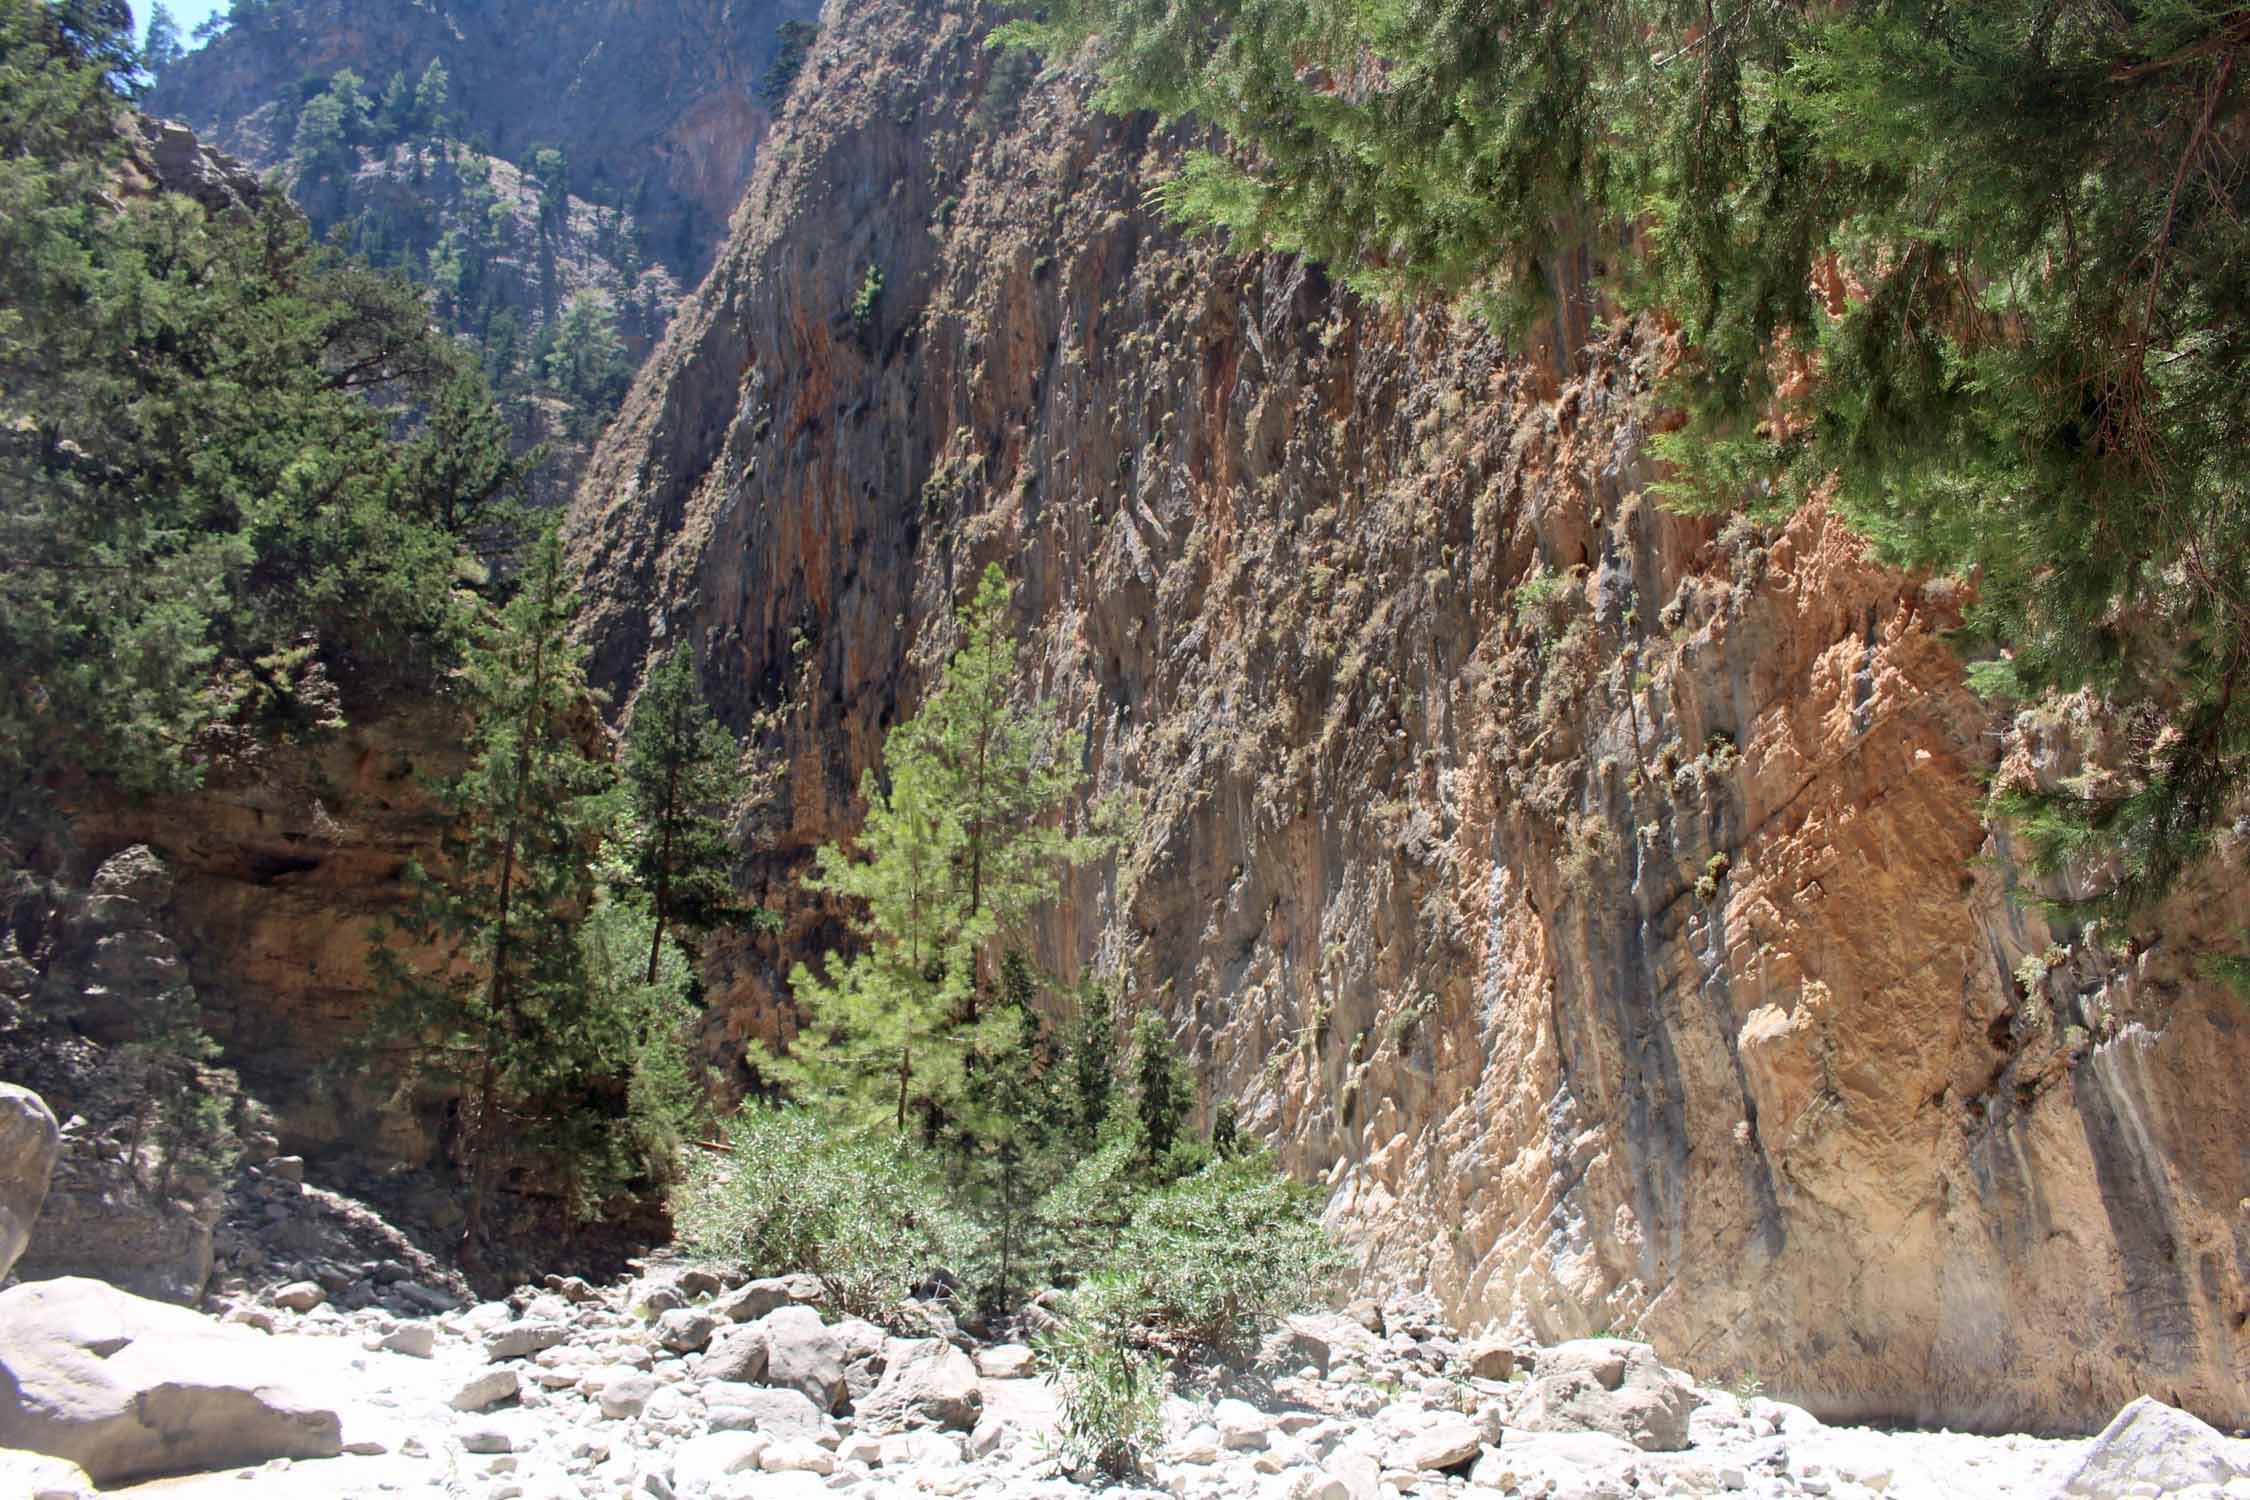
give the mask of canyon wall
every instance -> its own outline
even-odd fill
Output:
[[[1079,875],[1037,939],[1047,965],[1110,976],[1126,1009],[1157,1006],[1190,1056],[1207,1101],[1229,1095],[1296,1172],[1318,1178],[1371,1287],[1425,1289],[1462,1321],[1522,1325],[1546,1339],[1631,1326],[1698,1373],[1747,1378],[1829,1416],[2048,1428],[2093,1426],[2145,1389],[2230,1426],[2250,1422],[2241,1325],[2250,1307],[2250,1107],[2232,1083],[2250,1063],[2250,1012],[2199,968],[2250,919],[2244,893],[2214,873],[2116,951],[2039,914],[2005,832],[1978,811],[1987,778],[2050,779],[2074,767],[2101,718],[2087,705],[2012,718],[1965,689],[1955,585],[1890,572],[1818,507],[1773,528],[1683,520],[1654,503],[1649,386],[1672,352],[1662,328],[1607,322],[1573,298],[1534,348],[1510,350],[1457,318],[1369,306],[1307,265],[1173,232],[1143,206],[1187,141],[1090,108],[1085,76],[987,48],[992,13],[963,4],[837,0],[711,274],[658,349],[593,461],[572,518],[598,671],[626,702],[652,646],[693,640],[714,699],[737,724],[777,704],[788,782],[748,859],[759,899],[789,915],[787,933],[731,943],[714,967],[714,998],[736,1036],[787,1034],[786,958],[834,930],[794,884],[815,844],[853,830],[856,781],[950,642],[949,610],[988,559],[1011,571],[1031,682],[1083,730],[1093,793],[1134,792],[1143,816],[1115,857]]]

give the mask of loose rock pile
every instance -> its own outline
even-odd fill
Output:
[[[8,1428],[5,1441],[78,1459],[100,1482],[224,1463],[254,1466],[161,1493],[236,1497],[444,1495],[474,1500],[896,1500],[925,1495],[1060,1500],[1087,1492],[1096,1476],[1063,1474],[1054,1456],[1056,1396],[1031,1348],[971,1340],[939,1302],[913,1305],[914,1338],[820,1312],[812,1278],[751,1279],[732,1269],[669,1265],[607,1289],[572,1279],[428,1318],[334,1304],[315,1280],[278,1287],[221,1322],[167,1307],[156,1312],[200,1326],[156,1329],[139,1300],[86,1281],[27,1285],[0,1294],[0,1359],[40,1424]],[[1144,1481],[1109,1491],[1120,1499],[1285,1500],[1620,1500],[1647,1495],[2011,1500],[2250,1497],[2250,1450],[2167,1406],[2136,1402],[2098,1439],[2061,1442],[1828,1428],[1795,1406],[1698,1387],[1637,1342],[1596,1338],[1543,1349],[1456,1338],[1424,1321],[1366,1305],[1290,1319],[1231,1388],[1168,1403],[1168,1440]],[[0,1491],[73,1499],[91,1492],[69,1464],[0,1452]],[[194,1416],[149,1417],[184,1386],[193,1388]],[[95,1400],[81,1382],[96,1364],[109,1383]]]

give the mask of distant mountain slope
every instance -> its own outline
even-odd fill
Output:
[[[697,0],[661,7],[579,2],[423,5],[407,0],[238,0],[230,26],[167,69],[145,103],[262,170],[280,172],[315,227],[432,286],[440,319],[484,348],[487,370],[512,411],[523,442],[548,441],[557,451],[539,486],[550,501],[570,492],[593,438],[677,304],[715,252],[766,130],[784,23],[818,13],[809,0]]]

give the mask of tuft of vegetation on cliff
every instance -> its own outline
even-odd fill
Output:
[[[1850,6],[1621,0],[1173,5],[1169,0],[1060,0],[1006,34],[1060,58],[1096,37],[1106,105],[1215,123],[1232,147],[1195,156],[1161,195],[1176,216],[1322,261],[1382,296],[1467,300],[1505,330],[1530,327],[1564,284],[1591,272],[1626,306],[1676,321],[1684,351],[1665,388],[1690,421],[1663,441],[1680,504],[1775,513],[1823,496],[1893,561],[1974,579],[1973,627],[2002,650],[1979,685],[2013,697],[2097,689],[2137,726],[2131,765],[2058,794],[2003,792],[2046,864],[2116,909],[2157,897],[2210,848],[2250,774],[2250,506],[2238,455],[2250,432],[2250,243],[2240,141],[2250,29],[2240,6],[2185,0],[2122,8],[2076,0],[1909,0]]]

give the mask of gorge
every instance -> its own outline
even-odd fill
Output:
[[[1535,337],[1505,341],[1463,308],[1366,297],[1335,268],[1181,225],[1153,202],[1211,128],[1100,108],[1094,60],[994,46],[1003,11],[967,0],[491,5],[303,0],[224,31],[162,78],[148,104],[263,169],[291,160],[279,121],[347,65],[374,82],[445,59],[479,159],[517,196],[505,302],[551,322],[586,287],[615,300],[635,377],[605,427],[564,438],[565,478],[540,491],[584,577],[576,631],[614,727],[664,652],[691,647],[715,713],[779,768],[771,796],[735,821],[737,888],[764,919],[720,928],[702,947],[700,1047],[728,1105],[766,1090],[755,1052],[795,1037],[791,963],[845,939],[847,911],[806,884],[816,849],[859,830],[862,782],[960,644],[955,616],[988,563],[1007,573],[1023,683],[1081,737],[1085,786],[1067,814],[1130,807],[1115,849],[1074,871],[1022,940],[1042,972],[1105,985],[1123,1018],[1155,1013],[1186,1062],[1206,1134],[1224,1102],[1293,1177],[1318,1186],[1356,1298],[1411,1299],[1434,1319],[1544,1347],[1621,1331],[1702,1380],[1751,1386],[1831,1422],[2083,1435],[2144,1393],[2227,1430],[2250,1427],[2249,1011],[2223,971],[2250,923],[2243,819],[2123,937],[2049,902],[2084,893],[2036,868],[1990,792],[2068,786],[2123,759],[2132,729],[2092,691],[2018,702],[1972,691],[1974,580],[1891,566],[1818,497],[1784,517],[1692,516],[1666,504],[1657,438],[1681,425],[1657,389],[1685,355],[1675,320],[1621,308],[1589,254],[1550,265],[1554,307]],[[442,694],[351,697],[342,729],[248,749],[188,791],[74,806],[68,932],[8,993],[117,983],[95,958],[129,949],[187,977],[220,1059],[269,1112],[270,1145],[426,1230],[454,1226],[441,1163],[453,1101],[320,1066],[375,1007],[366,948],[442,830],[425,782],[459,769],[461,715]],[[424,146],[358,157],[351,202],[422,203]],[[781,99],[759,96],[787,21],[820,27]],[[560,220],[538,206],[532,150],[568,157]],[[628,217],[651,252],[629,274],[595,240]],[[417,231],[401,263],[423,278],[456,204]],[[603,1271],[661,1231],[644,1218],[590,1252]],[[76,1245],[44,1250],[34,1229],[24,1271],[69,1272]],[[199,1250],[151,1249],[211,1271],[212,1197]]]

